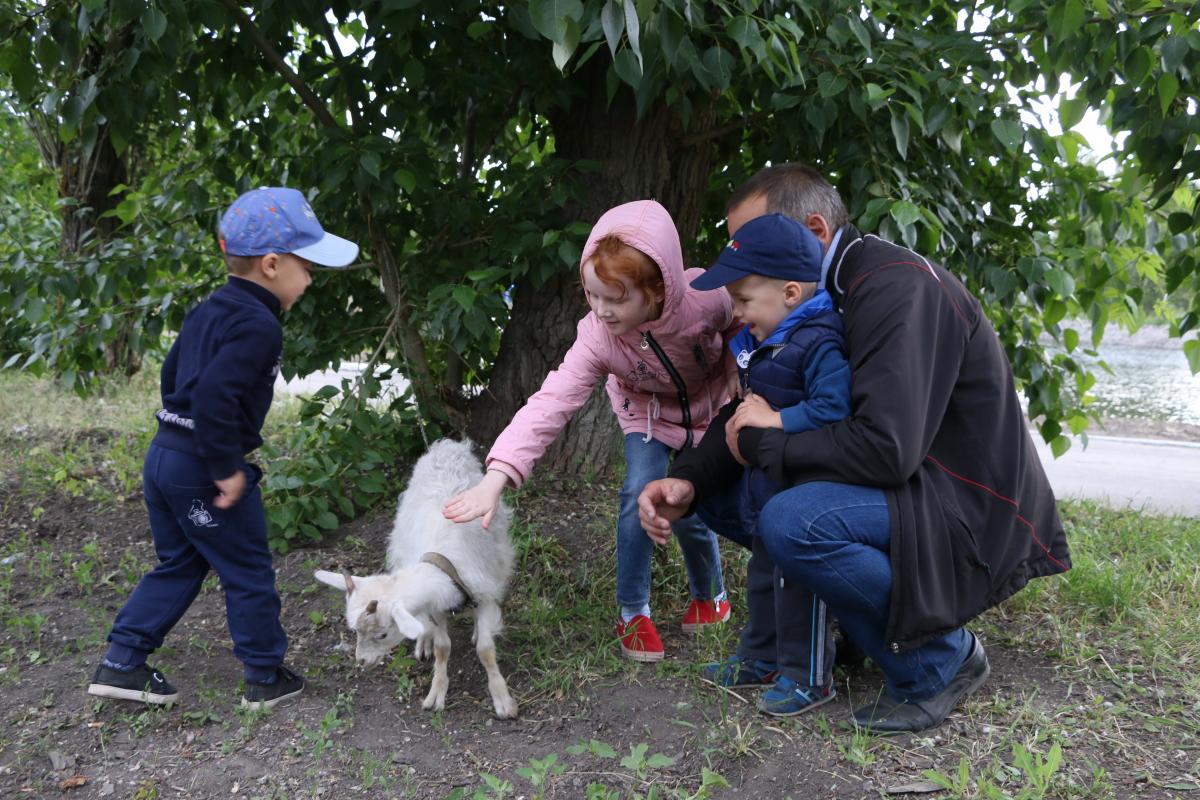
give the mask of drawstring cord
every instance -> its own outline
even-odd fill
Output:
[[[659,417],[660,409],[660,404],[656,394],[652,394],[651,399],[647,409],[647,427],[646,434],[642,441],[649,444],[652,438],[653,420]]]

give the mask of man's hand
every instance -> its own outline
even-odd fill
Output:
[[[247,480],[244,470],[238,469],[234,474],[227,478],[214,481],[219,493],[213,502],[214,506],[220,509],[228,509],[233,507],[240,499],[245,490]]]
[[[444,517],[457,523],[465,523],[482,516],[484,529],[488,528],[494,514],[498,508],[502,492],[509,479],[505,474],[497,470],[489,470],[481,481],[473,487],[451,498],[444,505],[442,511]]]
[[[671,534],[670,523],[682,517],[691,504],[695,495],[694,485],[689,481],[671,478],[665,478],[652,481],[646,484],[638,499],[639,516],[642,525],[647,534],[655,543],[663,545],[670,541]]]

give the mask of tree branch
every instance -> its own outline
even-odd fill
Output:
[[[286,63],[271,43],[266,39],[250,17],[235,0],[220,0],[234,14],[244,32],[249,34],[256,44],[266,60],[274,69],[296,92],[305,104],[324,125],[335,128],[341,127],[333,116],[308,85]]]
[[[682,145],[686,147],[691,147],[712,139],[719,138],[728,133],[755,125],[769,118],[773,112],[762,110],[750,115],[744,115],[738,119],[720,126],[691,134],[683,138]]]

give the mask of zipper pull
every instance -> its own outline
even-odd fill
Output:
[[[645,330],[642,334],[642,340],[640,344],[640,349],[645,350],[649,349],[650,345],[648,340],[649,336],[649,332]]]

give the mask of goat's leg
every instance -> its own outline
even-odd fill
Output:
[[[502,620],[500,606],[494,602],[483,602],[475,611],[475,638],[477,655],[487,674],[489,691],[492,699],[496,716],[500,718],[516,718],[518,711],[517,703],[510,694],[505,680],[498,667],[494,641],[494,637],[502,630]]]
[[[423,703],[423,709],[443,710],[448,686],[448,663],[451,646],[451,641],[447,627],[447,620],[444,615],[438,614],[432,618],[434,663],[433,676],[429,692]]]

